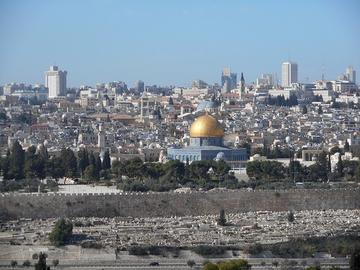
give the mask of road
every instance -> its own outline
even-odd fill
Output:
[[[191,268],[187,266],[185,259],[160,259],[155,261],[159,263],[159,266],[150,266],[149,264],[155,260],[139,259],[140,260],[95,261],[87,261],[83,260],[79,261],[71,260],[66,260],[60,261],[60,265],[55,268],[61,270],[75,269],[78,270],[101,270],[112,269],[129,270],[134,269],[153,270],[162,269],[187,270]],[[291,259],[287,262],[292,262],[300,266],[307,265],[307,266],[317,264],[315,263],[320,263],[323,269],[329,268],[332,266],[336,266],[342,269],[348,269],[348,258],[307,258],[303,259],[297,258],[299,259]],[[266,269],[279,269],[279,267],[285,259],[275,258],[247,258],[248,262],[252,265],[252,269],[264,270]],[[6,260],[0,260],[0,269],[33,269],[33,266],[27,267],[20,266],[16,267],[10,267],[10,261]],[[200,269],[205,259],[201,261],[196,261],[196,266],[192,269]],[[228,260],[225,258],[213,258],[206,260],[214,262],[221,260]],[[273,265],[276,260],[279,264],[278,268]],[[23,264],[19,260],[18,264]]]

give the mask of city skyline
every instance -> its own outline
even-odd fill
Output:
[[[356,1],[324,1],[320,0],[289,4],[285,1],[255,1],[230,1],[225,5],[218,1],[177,2],[169,4],[164,1],[155,1],[150,3],[143,1],[100,2],[96,1],[78,1],[74,3],[69,1],[56,2],[34,1],[30,2],[4,1],[0,4],[0,35],[2,39],[0,46],[0,86],[11,82],[44,83],[43,73],[52,65],[57,65],[68,72],[68,87],[75,87],[83,84],[94,85],[99,82],[105,82],[121,80],[132,86],[140,79],[147,84],[189,86],[193,80],[200,79],[209,83],[220,82],[221,72],[226,66],[239,75],[243,71],[247,82],[253,82],[263,73],[276,74],[279,82],[281,78],[281,63],[290,60],[296,62],[299,67],[299,82],[310,82],[319,78],[324,74],[326,79],[335,79],[351,64],[355,70],[360,70],[360,59],[357,48],[360,47],[360,30],[355,26],[360,24],[359,16],[360,4]],[[313,20],[306,15],[311,11]]]

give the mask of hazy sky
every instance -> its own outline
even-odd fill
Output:
[[[228,65],[236,73],[244,72],[245,78],[248,82],[254,81],[260,73],[276,73],[280,80],[281,62],[290,59],[299,63],[299,79],[304,82],[320,78],[324,70],[326,79],[334,79],[339,74],[345,71],[347,65],[352,64],[358,71],[358,77],[360,82],[360,0],[354,0],[222,0],[216,1],[206,0],[127,0],[101,0],[96,1],[74,0],[46,0],[40,1],[0,0],[0,85],[10,82],[44,83],[44,72],[51,64],[57,64],[62,69],[68,71],[68,86],[93,85],[98,82],[122,80],[132,86],[136,80],[141,79],[147,84],[170,85],[189,85],[193,79],[202,79],[211,83],[220,81],[221,70]]]

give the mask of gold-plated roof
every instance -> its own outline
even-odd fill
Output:
[[[224,135],[224,130],[221,126],[219,122],[213,117],[206,113],[195,120],[191,126],[190,131],[190,137],[195,137],[193,138],[200,137],[202,138],[207,137],[223,137]]]

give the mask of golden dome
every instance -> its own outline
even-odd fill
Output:
[[[190,137],[198,138],[199,137],[223,137],[224,135],[224,131],[219,122],[213,117],[207,113],[197,118],[191,126],[190,131]]]

